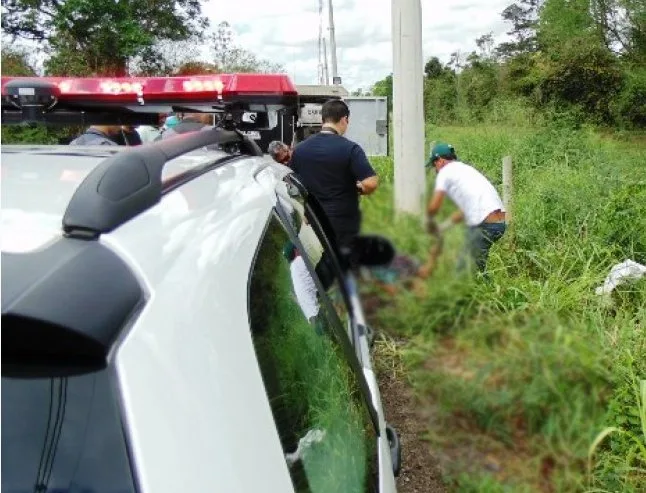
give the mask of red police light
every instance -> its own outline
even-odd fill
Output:
[[[128,124],[150,124],[157,119],[159,114],[176,111],[221,112],[228,108],[247,109],[254,112],[270,111],[270,107],[281,107],[296,112],[298,94],[289,77],[282,74],[215,74],[213,75],[169,77],[82,78],[64,77],[2,77],[2,113],[3,123],[42,122],[52,124],[111,124],[129,122]]]
[[[31,80],[47,81],[57,85],[60,90],[60,101],[73,101],[116,102],[129,104],[175,100],[190,101],[221,100],[231,96],[297,96],[296,90],[288,76],[283,74],[218,74],[216,75],[167,77],[85,78],[53,77],[2,77],[2,94],[6,95],[5,86],[8,81],[20,79],[28,85]]]

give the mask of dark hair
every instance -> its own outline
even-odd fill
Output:
[[[341,119],[345,117],[349,117],[350,113],[349,109],[346,103],[341,100],[334,99],[336,100],[330,100],[324,103],[321,110],[322,120],[323,123],[339,123]]]

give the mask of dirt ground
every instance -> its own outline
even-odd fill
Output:
[[[423,440],[423,436],[428,430],[429,418],[420,413],[421,406],[416,400],[412,391],[405,380],[397,377],[390,372],[380,372],[380,390],[386,419],[396,429],[399,434],[402,446],[402,469],[397,481],[398,493],[444,493],[448,491],[442,481],[439,465],[437,460],[432,454],[428,443]]]

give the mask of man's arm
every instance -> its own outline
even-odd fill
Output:
[[[453,224],[457,224],[464,220],[464,214],[462,210],[457,210],[451,215],[450,219]]]
[[[351,169],[356,179],[356,184],[358,192],[362,195],[370,195],[378,188],[379,182],[378,176],[370,164],[362,148],[358,145],[354,145],[350,157],[350,161]]]
[[[427,230],[431,233],[439,232],[442,233],[449,229],[452,226],[461,222],[464,218],[464,213],[460,210],[455,211],[449,218],[438,225],[435,222],[434,216],[436,215],[442,205],[445,194],[443,191],[435,191],[431,200],[429,203],[427,211]]]
[[[435,216],[441,207],[445,196],[445,191],[436,190],[433,194],[432,198],[429,202],[427,209],[427,215],[432,217]]]
[[[378,176],[374,175],[367,178],[361,181],[357,181],[357,189],[361,195],[369,195],[373,193],[377,188],[379,184],[379,180]]]

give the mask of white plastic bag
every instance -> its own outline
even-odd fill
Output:
[[[611,271],[606,278],[603,285],[596,288],[595,293],[598,295],[610,294],[618,285],[622,284],[628,280],[636,280],[646,275],[646,266],[629,259],[612,267]]]

